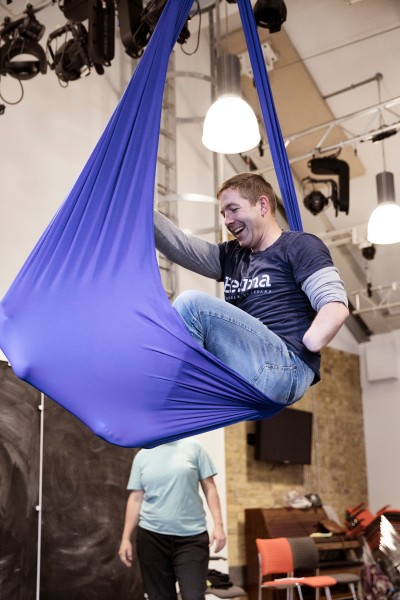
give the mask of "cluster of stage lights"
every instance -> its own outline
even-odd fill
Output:
[[[61,84],[65,85],[86,75],[93,69],[100,75],[104,73],[104,67],[109,67],[114,56],[115,18],[117,13],[121,39],[127,54],[133,58],[139,58],[147,45],[167,0],[107,0],[63,0],[59,5],[67,21],[65,25],[52,32],[48,37],[45,50],[40,44],[45,32],[45,26],[40,23],[36,15],[40,9],[36,10],[28,3],[22,17],[15,20],[6,17],[0,25],[0,75],[13,77],[21,82],[33,78],[40,73],[45,74],[49,68],[55,72]],[[286,7],[283,0],[257,0],[253,10],[257,25],[271,29],[271,33],[280,30],[282,24],[286,19]],[[189,27],[190,16],[177,39],[179,44],[184,44],[190,36]],[[195,0],[194,7],[201,13],[200,0]],[[0,114],[4,113],[4,105],[0,105]],[[231,4],[237,0],[226,0]]]
[[[23,81],[31,79],[40,73],[45,74],[49,66],[64,84],[79,78],[93,67],[101,75],[104,71],[103,67],[110,65],[114,54],[114,3],[110,0],[88,0],[79,5],[75,4],[70,16],[68,2],[61,7],[68,20],[66,24],[49,35],[45,51],[39,42],[44,36],[45,26],[41,24],[36,16],[36,12],[32,5],[28,4],[22,17],[13,21],[7,16],[0,27],[0,74]],[[83,23],[84,19],[88,21],[88,29]]]

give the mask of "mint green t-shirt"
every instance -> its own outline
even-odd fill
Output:
[[[165,444],[152,449],[141,449],[134,459],[127,488],[131,490],[144,490],[144,495],[139,516],[139,526],[150,531],[170,535],[186,536],[199,534],[206,530],[206,522],[205,513],[201,497],[199,493],[199,481],[215,475],[216,471],[214,464],[201,445],[196,440],[185,439]]]

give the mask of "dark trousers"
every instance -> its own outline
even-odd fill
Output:
[[[152,532],[139,527],[137,533],[136,544],[137,552],[144,588],[149,600],[176,600],[177,596],[176,589],[176,582],[178,582],[182,600],[204,600],[209,558],[209,537],[207,531],[195,536],[180,536],[166,535]]]

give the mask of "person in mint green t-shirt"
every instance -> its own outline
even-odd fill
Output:
[[[216,553],[224,547],[226,540],[222,519],[219,497],[214,480],[217,471],[212,461],[198,441],[188,438],[149,449],[141,449],[134,459],[127,488],[132,490],[127,503],[124,528],[118,556],[126,566],[131,566],[133,561],[132,535],[136,532],[136,549],[145,592],[150,600],[176,600],[176,581],[183,600],[203,600],[206,589],[210,545]],[[207,532],[205,512],[199,490],[199,485],[203,490],[213,521],[211,536]]]

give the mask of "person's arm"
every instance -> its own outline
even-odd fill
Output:
[[[216,553],[222,550],[226,543],[226,537],[224,529],[221,509],[219,497],[214,479],[212,476],[200,481],[200,483],[213,519],[213,530],[210,539],[210,547],[215,543],[214,550]]]
[[[302,289],[308,297],[312,306],[317,313],[315,318],[310,327],[306,332],[303,338],[304,345],[312,352],[318,352],[332,340],[339,330],[349,315],[347,295],[346,294],[343,283],[336,268],[332,266],[324,268],[314,273],[303,282]]]
[[[329,302],[320,309],[310,327],[306,332],[303,338],[304,345],[312,352],[318,352],[330,342],[335,336],[349,315],[349,310],[342,302]]]
[[[187,235],[180,228],[175,225],[166,217],[157,211],[154,211],[154,222],[155,244],[158,251],[171,261],[187,269],[209,278],[220,280],[222,273],[221,269],[218,245],[207,242],[193,235]]]
[[[133,554],[131,538],[133,533],[137,526],[139,518],[140,509],[144,494],[144,490],[133,490],[128,498],[126,509],[124,526],[119,551],[119,557],[124,564],[129,568],[132,564],[132,560]]]

